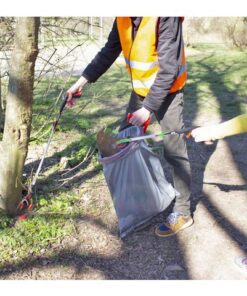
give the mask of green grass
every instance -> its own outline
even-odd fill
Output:
[[[57,181],[55,172],[60,158],[66,155],[72,167],[81,162],[87,154],[90,148],[94,148],[96,144],[96,134],[99,129],[106,125],[110,131],[116,131],[119,123],[124,114],[131,87],[129,80],[124,68],[115,66],[96,83],[86,88],[83,98],[78,99],[76,106],[72,109],[66,109],[63,114],[56,133],[54,137],[54,141],[64,146],[52,155],[55,160],[42,175],[37,193],[37,206],[35,215],[26,220],[18,222],[14,225],[12,220],[7,217],[2,211],[0,215],[0,265],[13,264],[29,260],[31,253],[32,257],[57,252],[53,246],[59,244],[65,237],[74,233],[75,229],[75,219],[80,215],[85,214],[93,216],[99,215],[99,205],[92,199],[86,209],[80,206],[79,196],[73,188],[74,181],[69,189],[63,187],[56,191],[52,189]],[[211,45],[201,45],[197,47],[199,55],[188,57],[187,61],[189,77],[185,92],[185,116],[193,121],[199,112],[204,112],[209,115],[219,113],[223,120],[230,118],[247,111],[247,51],[231,50]],[[52,79],[48,79],[40,82],[35,89],[34,95],[32,140],[31,147],[47,141],[51,125],[55,118],[61,104],[61,100],[55,105],[56,100],[63,86],[65,90],[78,78],[73,78],[64,87],[64,79]],[[83,178],[96,178],[102,175],[96,152],[82,170]]]
[[[76,214],[76,212],[73,206],[76,202],[78,197],[70,192],[64,192],[56,197],[49,193],[47,196],[39,195],[38,208],[34,216],[30,216],[27,220],[19,221],[13,225],[13,221],[9,219],[1,210],[0,217],[0,266],[7,262],[10,264],[15,264],[23,262],[23,260],[27,261],[33,257],[31,256],[36,256],[40,255],[40,252],[45,251],[49,253],[49,247],[54,243],[60,243],[63,238],[74,231],[73,223],[67,217]]]
[[[247,112],[247,50],[243,51],[235,49],[231,49],[221,46],[212,45],[208,48],[200,44],[196,49],[200,50],[200,55],[192,56],[187,58],[188,70],[188,82],[185,90],[186,98],[186,112],[191,113],[192,108],[194,111],[194,117],[197,112],[210,112],[213,110],[219,114],[222,118],[223,121],[238,115]]]

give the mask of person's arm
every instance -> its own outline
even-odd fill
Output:
[[[182,35],[182,25],[181,21],[179,17],[161,17],[160,19],[158,31],[158,42],[157,46],[158,58],[159,65],[160,67],[154,82],[149,91],[143,102],[143,106],[147,109],[153,112],[158,111],[164,101],[169,93],[169,91],[177,77],[180,63],[181,65],[182,57],[183,42]]]
[[[73,98],[73,94],[78,93],[78,92],[82,94],[83,89],[85,85],[89,82],[90,83],[95,82],[101,75],[105,73],[118,57],[122,50],[118,32],[117,27],[116,20],[115,20],[107,41],[105,45],[85,69],[83,72],[81,77],[68,89],[66,93],[68,97],[67,106],[71,107],[75,104],[75,100]]]
[[[86,78],[90,83],[93,82],[97,81],[97,80],[101,75],[105,73],[118,57],[122,50],[119,35],[118,33],[116,20],[115,20],[111,31],[108,37],[108,40],[105,45],[98,53],[91,62],[85,69],[82,74],[82,76]]]
[[[225,122],[215,125],[205,127],[201,127],[197,128],[192,131],[192,135],[195,139],[196,142],[200,142],[204,141],[205,142],[213,140],[222,139],[226,137],[227,137],[247,132],[247,114],[243,114]]]

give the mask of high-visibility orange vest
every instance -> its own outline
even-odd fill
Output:
[[[126,62],[126,67],[131,77],[134,91],[138,94],[145,97],[153,83],[159,70],[158,55],[156,48],[157,42],[157,36],[156,29],[158,17],[143,17],[134,40],[132,38],[132,23],[130,17],[117,17],[117,26],[124,57]],[[184,49],[183,48],[182,64],[180,65],[176,80],[174,82],[169,92],[172,93],[177,91],[183,88],[186,82],[187,78]]]

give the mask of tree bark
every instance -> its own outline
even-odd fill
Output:
[[[4,121],[4,112],[2,104],[2,91],[1,76],[1,68],[0,70],[0,133],[4,132],[3,131]]]
[[[0,207],[4,209],[11,216],[16,216],[18,213],[18,205],[22,199],[22,188],[23,190],[22,179],[23,169],[28,150],[28,145],[30,136],[32,115],[33,86],[34,78],[34,68],[36,59],[38,52],[38,32],[40,21],[39,17],[22,17],[17,19],[14,47],[10,63],[9,79],[5,117],[5,121],[3,139],[0,145]]]

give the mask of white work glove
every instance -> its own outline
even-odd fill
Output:
[[[143,107],[132,113],[132,117],[129,120],[129,122],[133,125],[138,126],[142,126],[149,118],[151,114],[151,112],[144,107]]]
[[[191,134],[194,138],[196,143],[197,142],[205,142],[207,144],[212,144],[212,140],[213,142],[215,140],[214,135],[214,126],[208,126],[206,127],[200,127],[192,130]]]

